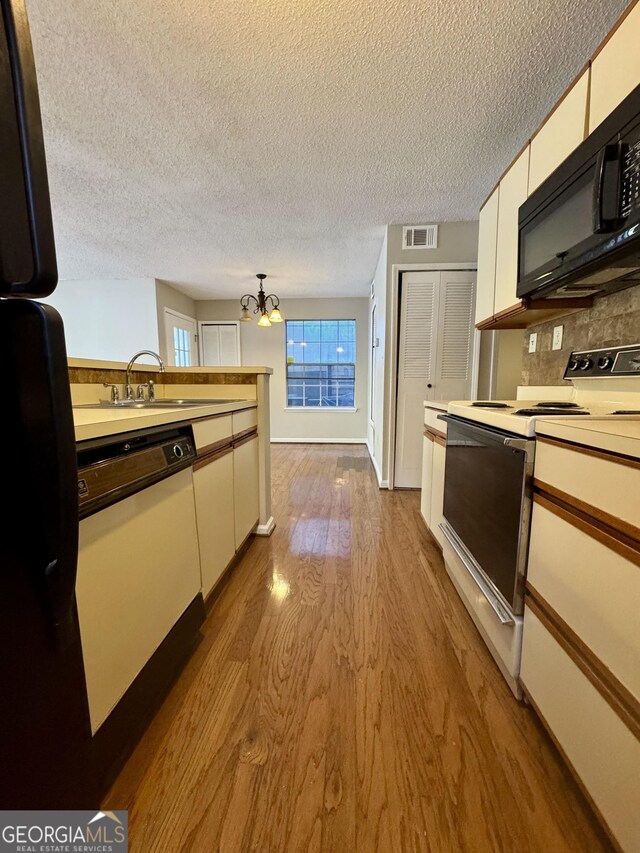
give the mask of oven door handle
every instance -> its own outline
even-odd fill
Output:
[[[503,442],[504,446],[507,447],[524,451],[526,453],[530,450],[531,440],[516,438],[506,437]]]
[[[507,609],[501,603],[489,587],[482,577],[479,571],[460,546],[455,535],[451,530],[446,522],[439,524],[439,528],[463,564],[472,579],[495,614],[502,625],[510,625],[514,623],[514,619]]]
[[[535,443],[535,439],[520,438],[516,436],[511,436],[504,432],[473,424],[461,418],[448,414],[438,415],[438,419],[448,422],[462,430],[466,431],[473,435],[475,435],[484,442],[489,442],[506,447],[523,451],[527,456],[532,450]]]

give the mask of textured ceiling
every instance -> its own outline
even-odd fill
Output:
[[[627,4],[625,0],[374,0],[27,0],[37,61],[61,278],[157,277],[175,283],[196,298],[234,296],[245,291],[255,272],[264,271],[280,295],[355,295],[368,293],[386,223],[472,219],[501,171],[567,85]]]

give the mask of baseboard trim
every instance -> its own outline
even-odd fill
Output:
[[[278,443],[313,444],[367,444],[366,439],[362,438],[277,438],[271,437],[271,443]]]
[[[267,537],[271,535],[276,526],[273,516],[270,516],[268,520],[263,524],[258,524],[255,533],[256,536],[263,536]]]

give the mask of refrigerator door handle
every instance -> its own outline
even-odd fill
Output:
[[[16,377],[10,388],[12,423],[4,428],[12,431],[4,437],[7,446],[18,448],[8,462],[15,491],[12,499],[20,506],[14,536],[19,540],[25,563],[38,589],[38,595],[58,644],[65,646],[72,636],[74,616],[78,542],[78,494],[76,444],[63,325],[60,315],[50,306],[23,299],[0,299],[0,352],[7,366],[8,375]]]

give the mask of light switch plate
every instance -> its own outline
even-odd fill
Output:
[[[562,348],[563,332],[563,327],[564,326],[560,325],[553,328],[553,335],[552,350],[559,350]]]
[[[537,333],[531,333],[529,336],[529,342],[528,353],[535,353],[537,348]]]

